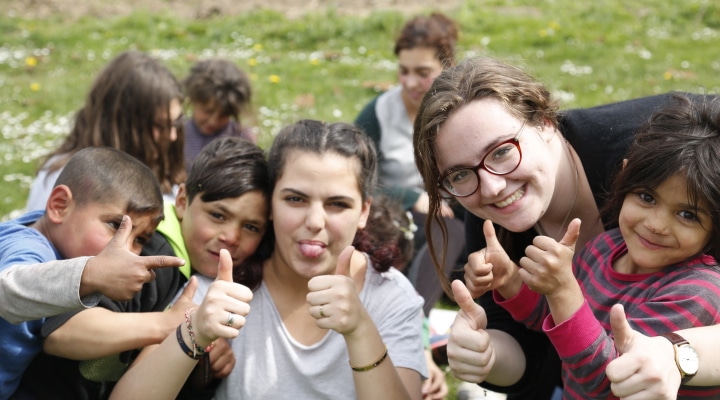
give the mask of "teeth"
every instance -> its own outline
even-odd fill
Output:
[[[520,187],[520,189],[504,200],[500,202],[494,203],[495,206],[499,208],[504,208],[508,206],[514,202],[522,197],[524,193],[524,189]]]

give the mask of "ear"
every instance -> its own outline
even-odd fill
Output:
[[[372,198],[368,198],[363,204],[362,206],[360,218],[358,224],[358,229],[364,229],[367,223],[367,219],[368,219],[372,201]]]
[[[46,204],[46,217],[52,222],[58,224],[64,222],[63,221],[75,204],[72,192],[67,185],[58,185],[53,188]]]
[[[181,222],[183,218],[185,213],[185,212],[189,206],[188,201],[186,185],[182,182],[179,186],[178,192],[175,199],[175,210],[176,216]]]

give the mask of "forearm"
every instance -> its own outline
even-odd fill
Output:
[[[495,355],[495,362],[491,371],[487,376],[486,381],[497,386],[509,386],[518,382],[522,377],[525,372],[526,364],[526,357],[520,345],[515,338],[503,331],[491,329],[487,330],[493,344]]]
[[[400,367],[401,373],[395,367],[389,355],[375,367],[365,371],[352,371],[358,400],[385,399],[421,399],[421,383],[419,373]],[[363,328],[359,329],[351,335],[345,335],[349,358],[351,366],[360,367],[371,366],[380,360],[387,350],[383,340],[373,322],[368,316]]]
[[[79,309],[96,305],[100,298],[100,295],[92,295],[81,299],[79,289],[82,272],[89,257],[82,257],[68,260],[53,261],[37,264],[14,265],[0,272],[0,316],[10,322],[15,323],[43,318],[61,314]],[[38,280],[39,275],[43,280]]]
[[[699,366],[698,373],[688,383],[688,385],[695,386],[703,386],[720,385],[720,351],[717,347],[717,338],[720,337],[720,324],[710,326],[691,328],[682,330],[677,332],[689,342],[697,351],[699,355]],[[670,342],[664,339],[662,345],[671,351],[665,351],[665,353],[674,356]]]
[[[47,353],[60,357],[78,360],[88,360],[139,348],[162,342],[182,320],[168,312],[126,313],[114,312],[104,308],[97,307],[79,312],[50,334],[45,340],[44,349]],[[77,345],[82,342],[82,346]]]
[[[176,335],[172,334],[166,337],[160,345],[155,348],[147,355],[145,350],[138,359],[116,384],[109,399],[171,399],[177,396],[198,361],[187,356],[181,349]],[[183,341],[190,347],[185,326],[183,326]]]

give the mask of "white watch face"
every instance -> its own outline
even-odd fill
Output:
[[[693,375],[697,373],[699,366],[699,360],[698,355],[696,351],[692,346],[688,345],[682,345],[678,347],[678,364],[685,374],[689,375]]]

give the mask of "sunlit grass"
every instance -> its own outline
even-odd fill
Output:
[[[60,15],[43,21],[0,16],[0,133],[0,173],[1,177],[0,217],[22,208],[38,161],[66,132],[74,111],[80,106],[95,74],[117,53],[132,48],[146,51],[161,59],[180,79],[197,59],[220,55],[235,62],[252,77],[261,145],[268,146],[279,128],[299,118],[352,121],[366,101],[395,82],[395,58],[392,52],[393,39],[407,16],[397,12],[374,12],[365,17],[340,15],[330,9],[291,20],[274,11],[256,11],[234,16],[188,21],[168,15],[138,12],[127,17],[101,19],[88,17],[69,23]],[[672,1],[658,0],[584,2],[561,0],[538,2],[526,0],[482,0],[465,2],[459,9],[443,10],[460,24],[459,56],[492,55],[517,63],[546,83],[566,107],[587,106],[673,90],[720,93],[720,45],[720,10],[716,2],[705,0]]]

